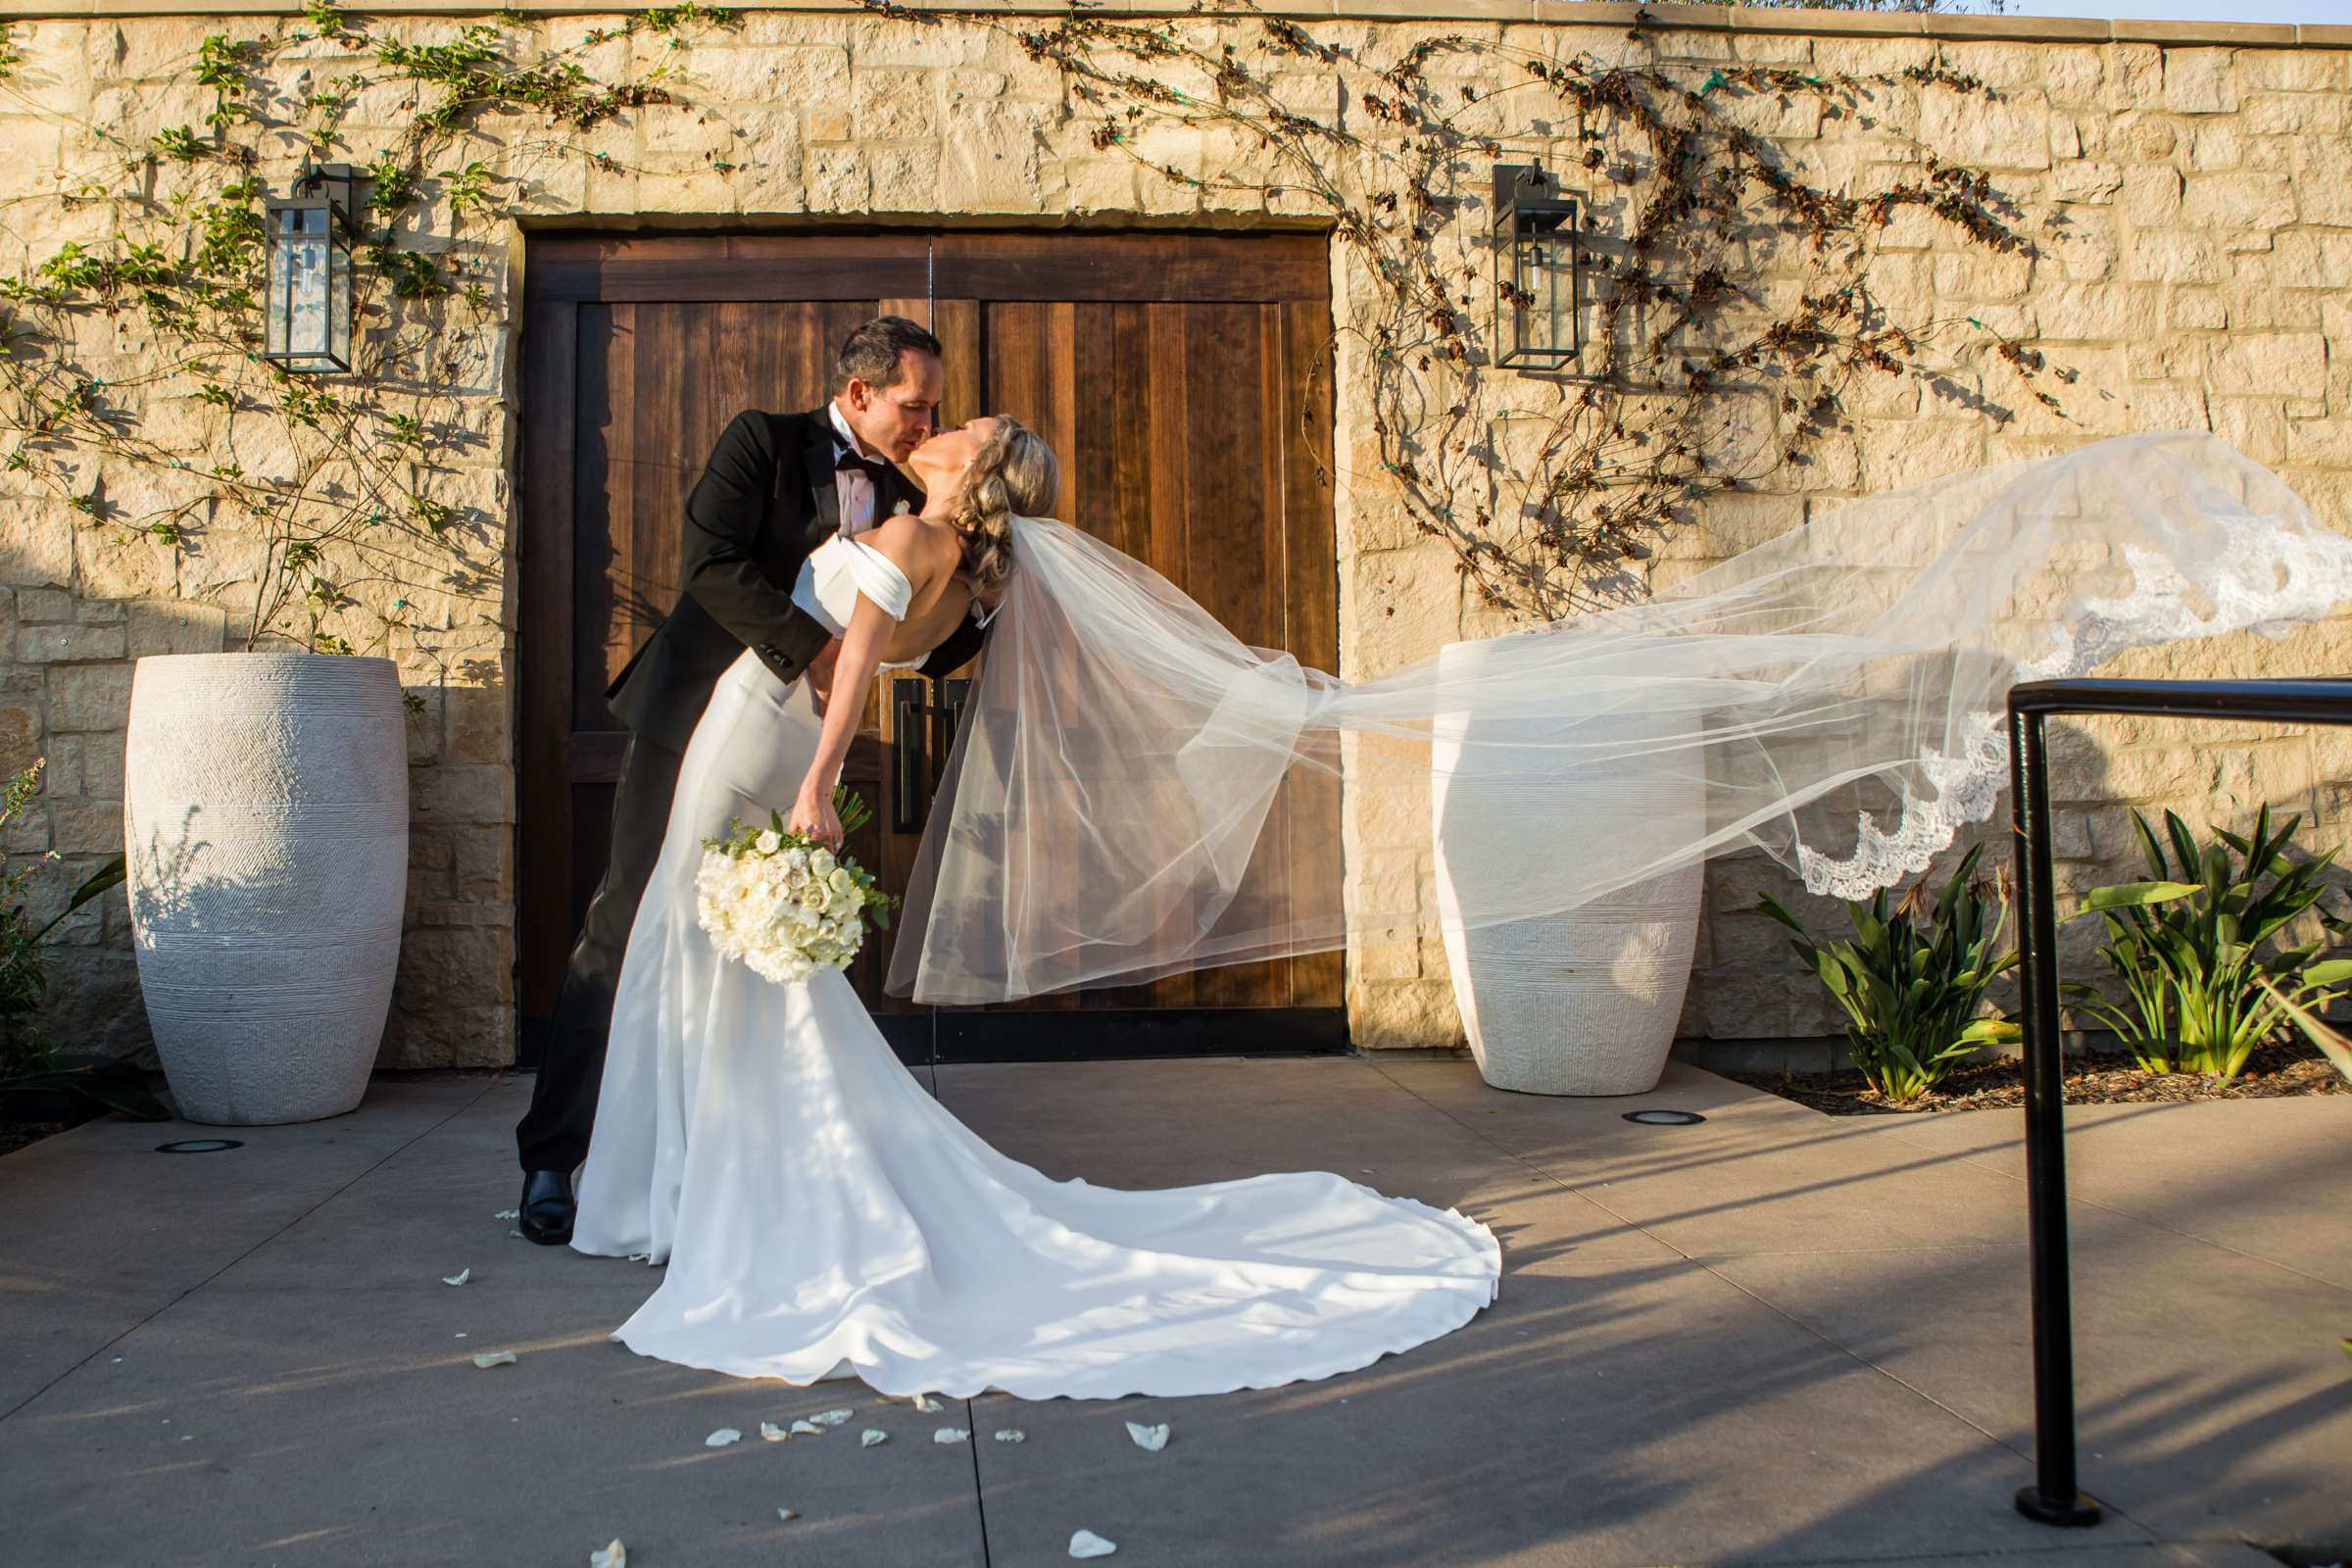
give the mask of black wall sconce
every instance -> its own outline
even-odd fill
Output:
[[[1494,285],[1498,366],[1525,370],[1551,369],[1574,364],[1581,354],[1581,255],[1575,199],[1561,195],[1553,176],[1539,166],[1494,166]]]
[[[268,273],[264,359],[291,372],[348,372],[351,368],[352,255],[355,227],[352,196],[359,177],[349,164],[313,165],[306,160],[287,196],[267,198],[265,205]]]

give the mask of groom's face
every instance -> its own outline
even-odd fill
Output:
[[[865,446],[902,465],[930,430],[934,413],[944,392],[944,369],[939,358],[910,349],[901,354],[897,374],[889,385],[878,388],[853,377],[845,388],[846,418]]]

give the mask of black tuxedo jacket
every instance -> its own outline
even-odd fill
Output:
[[[725,427],[686,503],[682,538],[682,595],[676,606],[606,690],[609,709],[631,732],[682,754],[720,674],[748,647],[784,682],[796,680],[832,635],[824,624],[792,603],[791,590],[808,556],[839,527],[839,502],[833,456],[836,438],[827,407],[797,415],[745,410]],[[981,648],[982,630],[968,618],[921,666],[922,674],[944,673],[968,660]],[[892,466],[877,489],[876,513],[887,516],[902,500],[918,510],[925,500],[920,489]]]

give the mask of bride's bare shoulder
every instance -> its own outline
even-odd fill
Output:
[[[953,573],[960,560],[960,545],[953,526],[909,513],[891,516],[860,537],[860,541],[870,545],[899,566],[918,589],[941,576]]]

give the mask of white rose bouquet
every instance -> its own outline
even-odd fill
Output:
[[[782,812],[771,812],[769,825],[758,826],[731,818],[727,835],[703,840],[706,852],[697,878],[699,922],[723,956],[741,959],[756,973],[779,984],[807,981],[821,969],[846,970],[862,945],[867,925],[886,930],[897,898],[879,891],[867,870],[798,832],[785,832]],[[833,805],[847,833],[870,818],[870,810],[855,793],[837,786]]]

